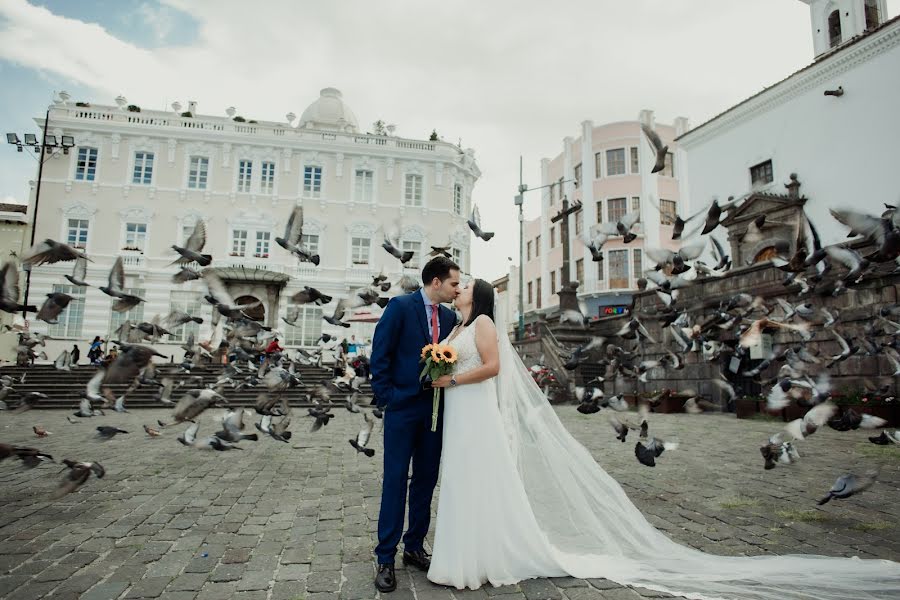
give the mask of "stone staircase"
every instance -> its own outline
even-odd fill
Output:
[[[21,395],[33,391],[45,393],[50,397],[38,403],[37,409],[77,409],[81,396],[89,380],[96,372],[96,366],[80,365],[69,371],[59,371],[49,364],[40,364],[29,367],[8,366],[0,368],[0,376],[10,376],[14,379],[13,387],[15,391],[6,398],[7,403],[16,404]],[[313,406],[306,397],[316,386],[332,379],[332,367],[301,366],[298,372],[302,385],[288,390],[285,394],[292,406],[301,407]],[[222,371],[220,365],[208,365],[198,366],[188,375],[177,365],[167,363],[156,365],[156,380],[170,375],[176,382],[195,375],[202,376],[204,387],[214,383]],[[165,408],[163,404],[155,398],[158,388],[154,386],[141,386],[130,394],[126,401],[126,409],[151,408]],[[223,394],[231,406],[253,406],[259,393],[267,390],[261,385],[253,388],[247,387],[238,392],[229,386],[224,389]],[[364,397],[360,400],[360,405],[368,405],[372,397],[371,387],[367,383],[362,386],[361,391]],[[346,392],[332,391],[331,402],[341,405],[350,394]],[[116,384],[110,386],[117,397],[124,392],[129,384]],[[177,388],[173,393],[173,399],[177,401],[182,394]],[[24,372],[25,384],[18,383]]]

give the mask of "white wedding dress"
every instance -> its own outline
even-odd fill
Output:
[[[623,585],[640,586],[698,600],[827,600],[900,598],[900,562],[803,555],[731,557],[708,554],[673,542],[649,523],[617,484],[566,430],[504,335],[499,336],[501,370],[497,377],[478,383],[445,389],[441,478],[431,564],[427,577],[433,582],[458,588],[477,588],[487,583],[497,586],[537,577],[607,578]],[[449,341],[459,354],[454,373],[464,373],[482,365],[475,343],[475,322]]]

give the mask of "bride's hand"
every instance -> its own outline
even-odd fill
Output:
[[[432,387],[439,388],[446,387],[450,387],[450,380],[452,379],[452,375],[444,375],[435,380],[432,383]]]

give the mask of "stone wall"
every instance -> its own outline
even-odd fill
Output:
[[[774,301],[778,296],[794,305],[809,301],[820,307],[840,310],[840,316],[834,328],[852,344],[851,338],[862,335],[864,325],[874,322],[880,308],[897,302],[900,274],[894,274],[894,262],[879,267],[862,282],[837,297],[825,296],[814,292],[800,297],[798,284],[783,286],[784,273],[767,263],[734,270],[720,278],[703,278],[691,287],[682,290],[677,304],[688,309],[693,325],[705,321],[721,303],[742,292],[763,297],[773,310],[770,316],[777,319],[783,314]],[[608,379],[604,385],[606,394],[635,391],[644,392],[668,388],[678,391],[691,389],[714,401],[720,399],[720,390],[709,382],[722,372],[727,373],[729,358],[711,361],[700,352],[686,352],[684,368],[680,371],[658,368],[648,374],[648,383],[640,383],[633,379],[613,381]],[[896,393],[898,385],[890,379],[892,369],[886,357],[866,356],[861,352],[829,369],[834,393],[852,393],[861,389],[863,379],[881,377],[882,385],[890,380]],[[663,304],[654,291],[646,291],[635,294],[632,313],[640,319],[657,343],[644,343],[645,359],[655,359],[665,355],[666,347],[674,350],[678,347],[669,328],[663,328],[654,313]],[[809,372],[814,375],[824,370],[829,356],[839,353],[839,344],[829,330],[821,327],[823,319],[818,310],[811,321],[813,338],[807,345],[809,350],[825,358],[820,365],[813,365]],[[635,343],[615,337],[615,333],[630,319],[631,315],[603,318],[591,324],[589,334],[604,336],[612,343],[631,348]],[[764,394],[769,391],[743,377],[727,374],[738,390],[746,394]],[[778,332],[773,335],[773,347],[800,342],[797,334]],[[579,368],[577,380],[582,382],[596,374],[597,368],[588,361]],[[761,373],[762,380],[773,378],[783,362],[770,367]],[[826,286],[845,272],[840,266],[835,266],[826,281]],[[743,359],[740,371],[748,370],[760,360]],[[736,337],[729,331],[720,336],[723,343],[735,343]]]

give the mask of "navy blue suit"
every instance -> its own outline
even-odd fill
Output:
[[[379,543],[375,551],[379,564],[393,563],[396,550],[401,538],[406,510],[407,486],[409,490],[409,525],[403,539],[405,551],[423,550],[423,542],[429,528],[432,494],[438,479],[442,437],[442,413],[439,417],[437,431],[430,432],[433,390],[428,384],[424,385],[419,381],[421,349],[432,341],[421,291],[390,299],[375,329],[370,360],[371,383],[378,405],[384,407],[384,478],[378,528]],[[439,339],[446,337],[456,323],[455,313],[446,307],[438,306]],[[408,480],[410,460],[413,468],[412,475]]]

